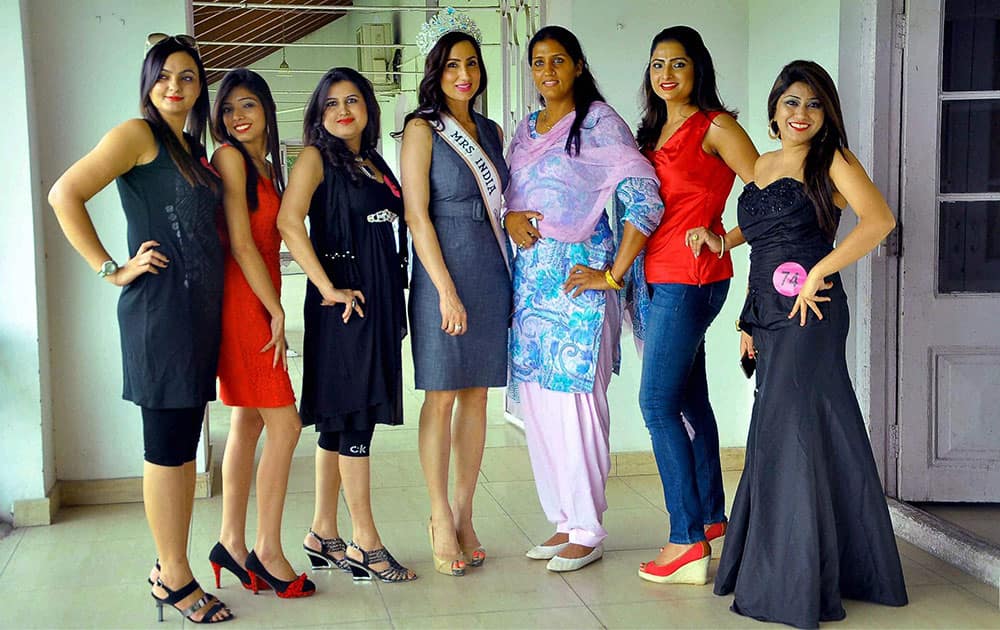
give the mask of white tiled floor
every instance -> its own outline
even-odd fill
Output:
[[[552,534],[537,502],[522,436],[503,421],[499,394],[490,403],[488,442],[476,502],[476,527],[489,555],[486,565],[458,579],[433,572],[426,535],[427,499],[417,458],[415,424],[377,430],[373,451],[373,506],[382,537],[395,556],[421,576],[410,584],[355,583],[344,573],[312,572],[320,593],[308,599],[285,601],[266,594],[255,596],[240,587],[225,573],[222,589],[213,589],[238,615],[237,625],[247,627],[468,628],[684,628],[765,627],[729,612],[730,598],[713,596],[710,586],[661,586],[640,581],[635,574],[638,563],[653,557],[666,538],[666,518],[659,481],[655,476],[612,477],[608,485],[607,550],[603,560],[575,574],[547,573],[543,563],[524,559],[524,550]],[[176,627],[184,625],[177,614],[168,614],[165,623],[157,625],[145,578],[155,554],[140,504],[63,508],[53,526],[15,530],[0,542],[0,628],[87,628]],[[997,591],[903,541],[899,542],[911,603],[900,610],[847,601],[848,619],[833,628],[1000,628]],[[285,551],[300,571],[309,567],[299,544],[312,518],[314,433],[305,431],[294,462],[284,520]],[[213,584],[207,553],[218,537],[221,499],[217,491],[213,498],[196,501],[189,552],[197,578],[206,586]],[[212,428],[216,457],[221,457],[228,422],[223,408],[212,409]],[[414,392],[407,392],[407,419],[415,418],[420,399]],[[732,497],[739,474],[726,474],[726,495]],[[349,522],[343,509],[342,533],[349,536]],[[286,298],[296,290],[286,277]],[[293,382],[300,379],[293,364]]]

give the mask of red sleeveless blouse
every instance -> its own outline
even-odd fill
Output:
[[[732,262],[728,251],[720,258],[705,247],[698,258],[694,256],[685,241],[687,229],[704,226],[716,234],[725,234],[721,216],[735,179],[735,172],[719,157],[705,152],[702,147],[705,134],[712,122],[721,112],[703,112],[699,111],[688,118],[660,149],[646,152],[656,171],[660,184],[660,193],[665,209],[662,221],[649,239],[646,246],[645,271],[647,282],[702,285],[727,279],[733,276]]]

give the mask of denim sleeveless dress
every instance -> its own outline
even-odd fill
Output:
[[[512,306],[512,285],[475,178],[466,163],[438,134],[434,133],[430,174],[429,214],[438,238],[445,264],[467,313],[468,331],[463,335],[451,336],[442,330],[439,295],[419,257],[414,255],[409,300],[409,313],[416,388],[424,390],[454,390],[472,387],[503,387],[507,381],[507,335]],[[496,167],[501,181],[501,189],[506,187],[509,177],[502,151],[502,143],[495,124],[481,115],[474,114],[480,146]]]

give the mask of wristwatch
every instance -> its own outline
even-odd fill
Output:
[[[108,260],[101,264],[100,270],[98,271],[98,275],[100,278],[104,278],[117,272],[119,268],[118,264],[113,260]]]

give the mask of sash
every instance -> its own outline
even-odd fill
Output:
[[[455,119],[442,111],[440,117],[442,125],[436,132],[466,163],[475,178],[485,205],[492,229],[503,257],[509,276],[511,272],[511,265],[509,257],[507,237],[500,225],[502,206],[502,194],[500,178],[495,166],[476,141],[472,139]]]

